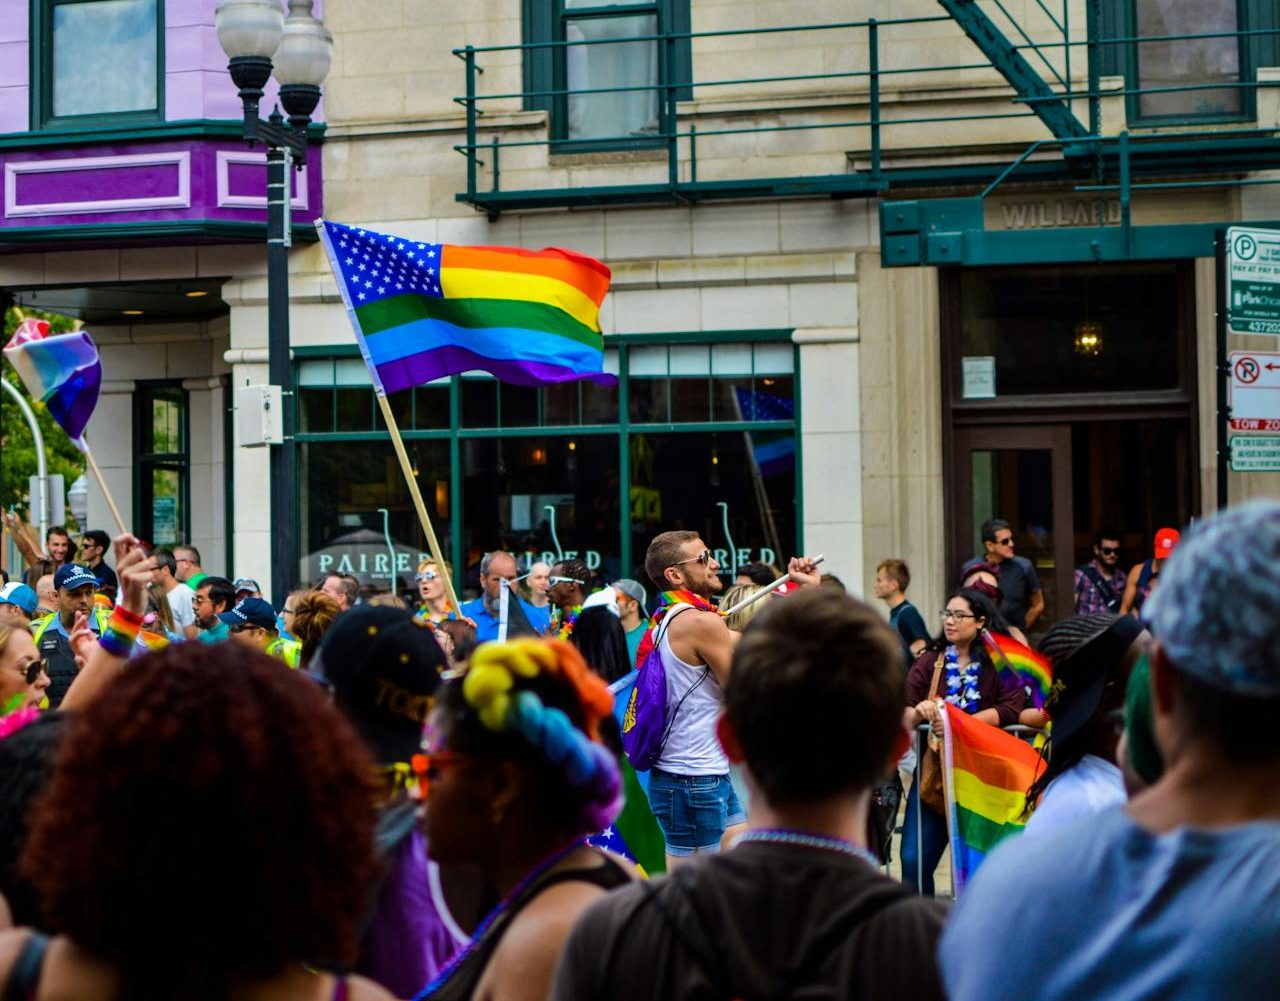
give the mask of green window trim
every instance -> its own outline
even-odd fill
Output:
[[[624,567],[633,565],[630,511],[632,482],[630,452],[632,436],[661,433],[713,435],[722,433],[791,432],[795,440],[794,492],[796,552],[803,552],[803,456],[801,440],[800,355],[790,329],[765,329],[753,331],[727,331],[613,335],[606,338],[606,346],[618,352],[618,421],[611,424],[570,424],[547,426],[483,428],[463,426],[461,401],[464,376],[451,376],[448,381],[450,426],[427,429],[401,429],[404,441],[448,440],[450,460],[449,511],[463,512],[462,450],[467,440],[539,437],[555,439],[617,435],[619,444],[620,561]],[[794,416],[792,420],[635,422],[630,419],[631,350],[652,345],[777,344],[784,341],[790,346]],[[357,345],[301,346],[293,349],[292,384],[296,427],[302,427],[301,374],[305,362],[358,358],[360,353]],[[297,432],[297,445],[345,442],[385,442],[386,434],[379,415],[375,424],[365,431]],[[450,518],[447,559],[463,551],[462,516]],[[302,476],[295,486],[294,511],[302,512]]]
[[[693,98],[690,0],[648,0],[567,8],[564,0],[522,0],[522,40],[525,45],[523,65],[524,109],[548,112],[554,153],[573,153],[660,146],[666,141],[663,135],[674,131],[674,102]],[[564,43],[566,18],[585,19],[655,15],[657,22],[658,47],[659,133],[651,137],[631,137],[570,139],[567,134],[567,95],[555,92],[567,90],[566,46],[546,43]]]
[[[190,514],[190,396],[180,381],[143,381],[137,383],[134,394],[133,431],[134,452],[133,471],[133,524],[138,535],[145,540],[161,546],[181,545],[191,541]],[[156,536],[154,497],[154,476],[155,472],[171,472],[176,478],[174,541],[158,540]],[[175,406],[176,425],[171,442],[157,442],[153,408],[157,402],[167,402]]]
[[[155,0],[156,71],[154,108],[120,112],[57,116],[53,110],[53,7],[92,2],[94,0],[30,0],[29,63],[30,131],[49,129],[68,130],[95,130],[119,125],[142,124],[160,121],[164,118],[165,96],[165,0]]]
[[[1141,93],[1126,93],[1126,118],[1131,125],[1144,126],[1183,124],[1195,125],[1252,121],[1256,119],[1256,86],[1239,87],[1241,108],[1238,113],[1210,114],[1144,115],[1141,110]],[[1280,34],[1242,34],[1239,40],[1239,83],[1255,85],[1258,68],[1280,66]],[[1140,88],[1138,41],[1098,46],[1099,75],[1125,78],[1127,91]],[[1136,0],[1099,4],[1099,40],[1135,38],[1137,31]],[[1272,0],[1237,0],[1237,30],[1243,33],[1280,30],[1280,11]]]

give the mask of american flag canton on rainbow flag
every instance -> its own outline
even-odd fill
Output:
[[[317,225],[376,389],[385,395],[446,376],[473,370],[487,371],[506,383],[541,385],[585,378],[611,385],[615,378],[603,371],[603,337],[597,316],[611,279],[610,270],[600,262],[570,250],[551,248],[538,251],[499,247],[470,247],[420,242],[318,219]]]

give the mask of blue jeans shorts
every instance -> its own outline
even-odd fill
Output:
[[[648,795],[652,811],[663,831],[666,854],[675,857],[688,856],[698,852],[717,852],[726,827],[745,822],[745,814],[733,789],[728,775],[677,775],[655,768],[650,771]]]

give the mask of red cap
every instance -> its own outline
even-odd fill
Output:
[[[1175,529],[1166,527],[1158,530],[1154,539],[1154,558],[1159,559],[1164,559],[1170,556],[1180,540],[1180,533]]]

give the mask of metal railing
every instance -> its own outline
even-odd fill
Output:
[[[889,65],[889,56],[930,47],[905,43],[902,35],[945,24],[958,24],[973,40],[983,33],[947,14],[691,32],[464,47],[452,51],[463,62],[465,94],[454,99],[465,110],[465,141],[453,147],[466,158],[466,190],[457,198],[495,212],[503,208],[664,200],[692,202],[706,198],[796,194],[875,195],[894,187],[957,182],[954,166],[886,166],[886,132],[911,130],[912,149],[920,152],[919,129],[953,124],[1041,119],[1056,133],[1074,120],[1074,106],[1084,103],[1089,119],[1070,135],[1038,140],[1008,169],[998,162],[968,176],[968,183],[1004,182],[1037,153],[1058,151],[1066,161],[1083,152],[1093,159],[1089,190],[1100,190],[1119,157],[1102,134],[1103,102],[1160,94],[1230,91],[1251,94],[1264,84],[1244,76],[1255,67],[1242,55],[1240,80],[1176,82],[1147,87],[1134,86],[1133,55],[1142,45],[1178,42],[1194,44],[1234,37],[1242,53],[1250,41],[1280,34],[1280,28],[1164,35],[1101,37],[1097,0],[1087,0],[1088,37],[1071,38],[1070,0],[1062,0],[1060,14],[1033,0],[1045,23],[1034,31],[1020,23],[1000,0],[989,0],[988,7],[1001,23],[986,19],[986,25],[1015,32],[1014,42],[996,30],[1002,48],[996,53],[975,42],[975,61]],[[866,169],[848,170],[848,152],[833,148],[841,169],[818,175],[700,180],[699,165],[719,138],[829,131],[851,130],[865,146]],[[678,49],[701,41],[769,38],[802,33],[809,43],[865,49],[865,63],[835,71],[677,79]],[[595,45],[651,44],[657,48],[658,73],[655,82],[596,87],[557,86],[480,93],[487,57],[510,53],[551,60],[556,81],[567,81],[567,56]],[[649,149],[657,153],[662,178],[640,183],[508,190],[502,188],[503,151],[526,148],[546,148],[554,168],[556,155],[616,148]],[[657,107],[656,127],[640,134],[570,136],[564,119],[573,99],[652,92]],[[486,142],[479,137],[487,115],[509,111],[517,100],[522,108],[550,106],[547,131],[533,138],[510,138],[513,126],[497,126]],[[993,74],[979,84],[1001,83],[1006,92],[993,95],[1008,108],[972,111],[973,104],[992,100],[992,95],[947,97],[946,88],[959,88],[957,74]],[[1103,90],[1101,73],[1104,52],[1118,48],[1131,68],[1125,87]],[[942,113],[924,114],[911,111],[913,102],[901,100],[898,84],[932,88],[932,100],[952,105]],[[1162,140],[1223,146],[1224,133],[1192,126]],[[835,99],[824,112],[788,108],[788,98]],[[741,97],[744,107],[730,109],[695,106],[708,97]],[[1083,47],[1088,70],[1082,85],[1074,73]],[[1243,130],[1230,135],[1266,135],[1267,130]],[[1063,173],[1079,175],[1080,167],[1063,164]],[[720,120],[699,129],[696,118]],[[972,4],[955,6],[988,17]],[[1093,145],[1085,152],[1071,144]]]

